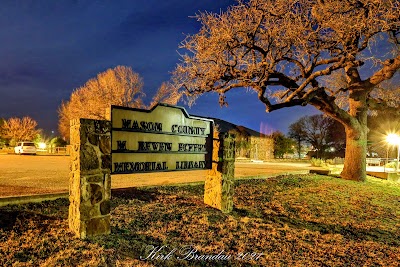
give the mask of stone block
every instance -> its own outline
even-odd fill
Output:
[[[78,136],[73,139],[77,139],[77,140],[76,144],[85,143],[87,142],[87,135],[88,133],[82,129],[84,129],[84,127],[80,127],[77,129],[78,131],[79,132],[73,135],[72,135],[72,131],[71,133],[71,137],[72,136]],[[70,141],[72,145],[72,140],[70,140]]]
[[[231,212],[233,208],[234,180],[234,169],[235,147],[234,135],[229,134],[223,134],[217,135],[219,139],[214,139],[213,148],[212,169],[208,171],[205,183],[204,203],[220,210],[225,213]],[[216,136],[215,132],[213,136]]]
[[[103,200],[103,191],[101,186],[97,184],[90,184],[90,201],[92,205],[96,204]]]
[[[110,155],[111,153],[111,137],[108,135],[103,135],[99,137],[99,146],[101,153],[103,153],[105,155]]]
[[[86,171],[92,170],[99,169],[100,165],[99,164],[99,159],[95,150],[93,146],[87,145],[83,145],[85,146],[81,146],[80,157],[80,162],[81,170]]]
[[[89,201],[91,196],[91,191],[90,184],[85,182],[86,181],[82,181],[82,180],[86,178],[82,178],[81,183],[79,183],[80,192],[79,190],[75,191],[76,195],[79,196],[80,196],[80,201],[84,203],[85,202]]]
[[[102,183],[104,179],[104,175],[101,173],[100,174],[96,174],[92,175],[86,177],[86,182],[89,183]]]
[[[103,121],[97,120],[95,121],[94,122],[94,132],[97,134],[107,134],[111,132],[111,121],[101,120]]]
[[[92,217],[97,215],[97,216],[101,213],[93,211],[94,207],[89,201],[82,201],[79,205],[79,211],[78,209],[79,215],[79,220],[82,221],[87,221],[91,219]]]
[[[105,200],[100,203],[100,211],[101,215],[108,215],[110,212],[111,208],[111,204],[110,200]]]
[[[103,185],[104,187],[104,199],[108,200],[111,199],[111,178],[110,171],[103,173],[104,181]]]
[[[101,158],[101,168],[104,169],[111,169],[112,162],[111,159],[111,155],[109,154],[107,155],[102,155]]]
[[[79,119],[81,120],[71,122],[71,139],[71,144],[70,185],[69,189],[70,193],[69,224],[70,228],[78,237],[83,238],[96,235],[110,233],[110,216],[111,180],[110,171],[111,161],[110,154],[104,154],[111,150],[111,143],[107,144],[110,140],[110,122],[98,121],[86,119]]]
[[[110,217],[109,215],[103,217],[93,218],[88,221],[86,227],[86,236],[95,236],[99,235],[110,234],[111,230],[110,229]]]
[[[98,135],[94,133],[89,133],[88,135],[88,139],[89,143],[95,146],[98,146],[99,142],[99,135]]]

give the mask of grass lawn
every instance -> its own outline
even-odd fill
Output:
[[[68,200],[62,199],[42,203],[0,207],[0,266],[400,266],[400,185],[381,180],[370,178],[364,184],[320,175],[296,175],[271,178],[264,180],[237,180],[235,189],[234,210],[231,214],[224,214],[203,204],[203,185],[168,186],[131,189],[112,194],[112,231],[111,235],[82,240],[75,238],[68,228]]]

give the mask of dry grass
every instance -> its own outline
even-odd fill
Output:
[[[235,210],[230,214],[224,214],[203,204],[203,185],[170,186],[124,190],[113,195],[112,223],[112,235],[79,241],[68,229],[67,221],[68,211],[68,201],[64,199],[50,202],[0,208],[0,266],[7,266],[400,266],[400,185],[372,179],[363,184],[329,177],[314,175],[273,177],[266,180],[242,180],[237,182],[235,197]],[[189,245],[198,250],[197,255],[224,253],[231,256],[229,261],[205,260],[179,260],[179,250]],[[139,260],[149,255],[151,246],[158,247],[164,255],[172,251],[170,258],[163,260]],[[245,259],[238,259],[236,255],[247,252],[256,254],[252,260],[249,253]]]

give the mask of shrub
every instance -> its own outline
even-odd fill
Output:
[[[397,164],[397,161],[395,161],[393,162],[388,163],[384,166],[387,168],[396,168]]]
[[[327,159],[326,162],[326,164],[333,165],[335,165],[335,163],[333,159]]]
[[[320,158],[316,159],[318,158],[312,158],[311,161],[311,165],[315,167],[321,167],[325,166],[324,160]]]

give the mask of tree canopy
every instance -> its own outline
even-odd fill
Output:
[[[283,133],[279,131],[274,131],[270,136],[274,141],[274,157],[277,158],[283,158],[288,152],[288,154],[292,154],[294,153],[294,149],[295,143],[293,139],[286,137]]]
[[[320,114],[318,115],[306,116],[302,117],[297,121],[289,126],[289,136],[298,142],[298,147],[301,141],[304,141],[312,145],[316,152],[316,158],[325,158],[337,154],[343,150],[345,141],[344,129],[342,125],[330,117]]]
[[[60,133],[65,139],[69,139],[70,124],[70,120],[80,118],[84,118],[102,120],[106,120],[106,109],[113,105],[140,108],[149,108],[160,102],[171,104],[176,104],[182,95],[171,83],[163,83],[153,97],[151,104],[148,106],[145,105],[143,99],[146,95],[143,91],[143,81],[139,74],[135,73],[130,67],[122,66],[118,66],[100,73],[94,78],[90,79],[81,87],[73,91],[71,95],[70,100],[62,103],[58,110],[59,116],[59,129]]]
[[[297,149],[298,158],[300,159],[301,157],[302,149],[302,145],[305,140],[306,142],[306,132],[304,124],[304,118],[300,118],[299,120],[289,126],[289,129],[288,136],[294,140],[295,140]]]
[[[37,122],[33,119],[29,117],[17,118],[18,117],[13,117],[7,120],[4,120],[0,128],[0,132],[2,137],[6,139],[10,139],[12,145],[19,141],[29,141],[33,140],[40,131],[37,128]]]
[[[219,92],[221,105],[228,104],[224,95],[232,89],[246,87],[255,91],[268,112],[283,108],[309,104],[343,124],[346,130],[346,153],[345,164],[342,174],[342,178],[362,181],[366,178],[365,162],[367,131],[367,110],[395,107],[399,102],[389,102],[375,94],[376,88],[383,82],[392,78],[400,67],[400,42],[399,38],[400,26],[400,2],[396,0],[251,0],[239,1],[225,12],[218,14],[206,12],[200,13],[195,17],[202,25],[198,33],[188,36],[182,43],[181,48],[185,51],[182,55],[182,61],[175,69],[173,78],[175,83],[185,88],[187,92],[195,97],[206,92]],[[345,78],[343,87],[330,86],[325,80],[341,71]],[[368,72],[360,73],[367,64],[370,68]]]

